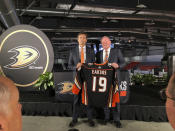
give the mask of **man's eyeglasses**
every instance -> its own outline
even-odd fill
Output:
[[[166,88],[165,88],[161,90],[160,91],[160,95],[162,100],[166,100],[168,98],[175,101],[175,98],[172,98],[166,95]]]

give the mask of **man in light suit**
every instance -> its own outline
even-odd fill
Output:
[[[79,45],[77,46],[73,49],[70,52],[68,64],[69,68],[73,69],[74,70],[73,75],[73,79],[75,78],[76,70],[77,69],[80,67],[81,67],[82,63],[91,63],[95,62],[95,57],[94,50],[87,46],[86,47],[87,39],[87,34],[83,32],[79,32],[77,40]],[[80,102],[81,97],[81,93],[78,94],[80,95],[74,95],[73,112],[72,120],[69,125],[70,127],[74,127],[77,124],[78,120],[79,111],[81,100]],[[94,126],[95,124],[93,120],[92,119],[92,109],[88,109],[87,111],[88,121],[90,126]]]
[[[96,56],[97,58],[97,63],[103,63],[107,61],[109,62],[107,63],[111,63],[111,64],[116,70],[116,72],[117,76],[119,82],[120,80],[120,68],[124,67],[125,66],[125,62],[122,54],[120,50],[121,49],[113,48],[112,50],[111,46],[111,42],[109,38],[110,37],[105,36],[103,37],[102,37],[101,41],[103,49],[102,51],[98,52]],[[113,113],[113,117],[115,124],[117,128],[121,128],[120,117],[120,104],[117,104],[117,108],[112,109]],[[104,124],[106,125],[110,118],[110,110],[108,107],[104,108],[105,118],[103,125]]]

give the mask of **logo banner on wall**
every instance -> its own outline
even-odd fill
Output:
[[[39,76],[39,75],[52,70],[53,66],[54,58],[53,49],[50,41],[46,35],[43,32],[36,28],[32,26],[28,25],[18,25],[10,28],[3,33],[0,37],[0,68],[2,71],[4,75],[12,79],[18,87],[28,87],[33,85],[37,80]]]
[[[69,81],[65,81],[61,82],[55,86],[55,98],[57,101],[68,102],[73,102],[73,95],[72,90],[73,86],[73,82]]]
[[[129,101],[130,95],[129,79],[129,72],[126,70],[121,70],[120,73],[120,82],[118,83],[120,83],[119,87],[120,93],[120,102],[123,103],[127,103]]]

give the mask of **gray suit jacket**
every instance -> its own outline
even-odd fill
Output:
[[[75,74],[76,66],[80,61],[81,63],[79,51],[79,47],[77,45],[75,48],[70,51],[69,59],[68,64],[69,69],[70,69],[74,70],[73,77],[74,79]],[[91,63],[95,62],[95,55],[94,50],[86,46],[86,58],[85,63]]]
[[[110,52],[108,60],[109,63],[113,63],[114,62],[118,64],[119,66],[118,70],[117,68],[117,74],[119,82],[120,80],[120,69],[122,69],[125,65],[125,61],[123,56],[120,50],[121,49],[113,48],[110,50]],[[99,52],[98,52],[96,56],[97,60],[95,61],[98,63],[103,63],[103,50]]]

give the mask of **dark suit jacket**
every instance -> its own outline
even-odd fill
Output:
[[[120,69],[124,67],[125,65],[125,61],[123,56],[120,50],[120,49],[115,48],[111,48],[108,60],[109,63],[113,63],[114,62],[118,64],[119,66],[119,68],[117,70],[118,79],[120,82]],[[101,51],[99,51],[96,56],[97,60],[95,61],[98,63],[103,63],[103,50]]]
[[[68,66],[69,68],[74,70],[75,71],[76,70],[76,66],[80,61],[81,63],[79,51],[79,46],[76,46],[75,48],[70,51],[69,59],[68,64]],[[86,58],[85,63],[91,63],[95,62],[95,55],[94,50],[86,46]],[[73,77],[74,79],[75,73],[74,71]]]

